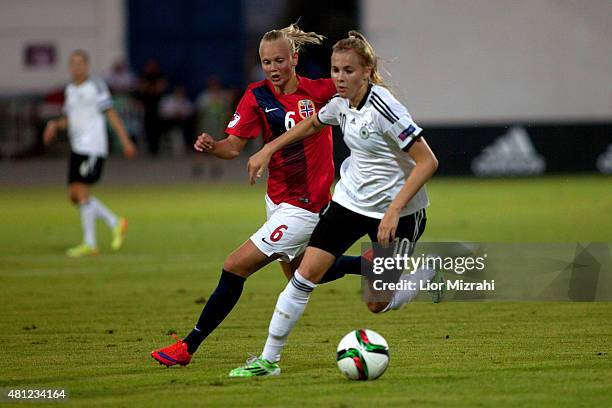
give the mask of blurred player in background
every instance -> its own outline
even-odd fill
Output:
[[[72,82],[65,88],[64,116],[48,122],[43,134],[44,143],[49,144],[57,135],[58,130],[68,129],[71,152],[69,162],[69,196],[72,203],[79,206],[83,233],[83,243],[67,250],[68,257],[96,256],[99,252],[96,240],[96,219],[101,218],[112,231],[111,248],[116,251],[121,247],[127,227],[127,220],[116,215],[99,200],[90,194],[90,186],[98,181],[101,176],[105,159],[108,154],[108,140],[105,117],[109,120],[121,143],[124,155],[128,158],[134,157],[136,153],[135,147],[129,137],[119,116],[113,107],[111,96],[106,85],[102,79],[90,75],[89,54],[82,50],[76,50],[70,54],[69,67]]]
[[[386,88],[377,68],[377,58],[371,46],[362,34],[351,30],[349,37],[334,44],[331,60],[331,76],[339,93],[316,114],[298,124],[286,133],[267,144],[249,160],[249,175],[252,183],[268,165],[272,167],[274,154],[320,131],[328,125],[339,125],[352,155],[342,163],[340,180],[336,186],[332,200],[322,213],[298,269],[279,297],[269,327],[269,334],[262,355],[248,360],[246,365],[230,371],[231,377],[247,377],[280,374],[279,360],[281,352],[293,327],[305,309],[311,293],[331,265],[362,236],[368,235],[372,241],[387,245],[396,239],[406,239],[413,245],[423,233],[426,221],[425,210],[429,203],[424,186],[434,173],[438,164],[436,158],[421,135],[421,129],[412,119],[408,111]],[[395,292],[402,297],[392,297],[389,302],[373,302],[367,306],[377,312],[398,308],[407,301],[412,294]],[[423,271],[431,275],[424,279],[432,279],[435,271]]]
[[[331,200],[330,189],[334,174],[331,129],[326,125],[310,138],[285,147],[273,155],[269,168],[268,188],[266,197],[267,219],[263,226],[225,259],[219,283],[205,306],[195,327],[187,337],[170,346],[152,352],[152,357],[166,366],[189,364],[193,354],[204,340],[228,315],[240,298],[246,278],[269,263],[278,259],[287,278],[291,277],[301,258],[310,236],[319,219],[318,212]],[[194,145],[195,149],[225,159],[236,158],[249,141],[263,134],[264,142],[268,143],[301,121],[312,117],[337,92],[331,79],[313,80],[296,75],[295,71],[301,46],[305,44],[320,44],[324,37],[313,32],[304,32],[294,25],[266,33],[260,42],[259,55],[266,79],[249,85],[226,129],[227,137],[217,142],[207,133],[201,134]],[[360,274],[360,257],[340,257],[326,276],[329,282],[347,273]]]

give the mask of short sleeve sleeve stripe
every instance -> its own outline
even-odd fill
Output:
[[[98,107],[101,111],[105,111],[113,107],[113,103],[111,98],[106,98],[104,99],[99,101],[98,103]]]
[[[408,148],[414,141],[418,139],[422,130],[412,119],[406,108],[400,103],[386,89],[381,89],[376,92],[371,92],[370,102],[376,113],[375,119],[381,132],[391,136],[400,149]]]
[[[407,116],[403,116],[389,128],[388,133],[394,137],[400,148],[404,149],[408,147],[418,139],[422,130],[418,125]]]
[[[386,119],[391,123],[395,123],[399,120],[399,116],[394,113],[386,102],[376,93],[372,92],[371,102],[375,109]]]
[[[321,112],[317,112],[317,118],[320,123],[326,125],[332,125],[331,123],[327,123],[323,120],[321,118],[319,114]]]
[[[105,82],[101,78],[97,77],[92,77],[92,81],[95,87],[98,94],[97,97],[97,103],[99,111],[105,111],[113,107],[113,103],[111,95]]]

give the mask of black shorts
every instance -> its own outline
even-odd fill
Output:
[[[77,182],[88,184],[92,184],[98,181],[101,177],[105,158],[98,156],[88,156],[79,154],[72,152],[69,161],[69,169],[68,180],[69,184]]]
[[[319,221],[312,234],[308,245],[324,250],[338,257],[345,253],[355,242],[367,234],[372,242],[377,242],[378,229],[381,219],[374,218],[362,215],[348,209],[335,202],[331,201],[321,212]],[[401,217],[395,234],[396,238],[402,239],[406,238],[413,244],[417,241],[425,230],[426,220],[425,209],[421,209],[412,214]]]

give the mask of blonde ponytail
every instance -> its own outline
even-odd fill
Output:
[[[324,36],[313,32],[305,32],[298,27],[297,23],[294,23],[289,26],[278,30],[273,30],[265,33],[260,42],[267,41],[273,41],[281,39],[288,41],[292,54],[299,52],[304,44],[313,44],[320,45],[325,38]]]

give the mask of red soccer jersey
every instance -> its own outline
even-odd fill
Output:
[[[226,130],[227,134],[249,139],[253,139],[263,134],[265,144],[281,135],[298,122],[316,114],[336,92],[335,87],[330,79],[313,80],[298,76],[299,86],[293,94],[278,94],[267,80],[250,84],[239,103],[236,111]],[[267,194],[275,204],[286,203],[317,213],[331,198],[330,189],[334,174],[331,127],[326,126],[323,130],[307,138],[287,146],[274,154],[270,160]]]

